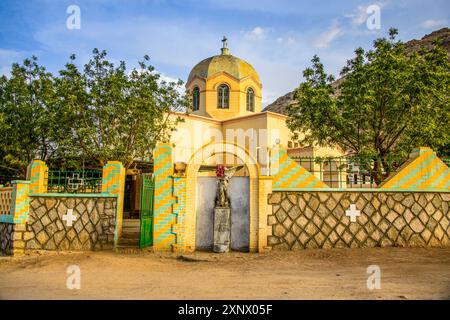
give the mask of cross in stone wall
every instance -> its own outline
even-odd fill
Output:
[[[68,209],[67,212],[67,214],[62,216],[62,220],[66,221],[66,226],[67,226],[71,227],[73,222],[77,220],[77,216],[75,215],[73,215],[73,209]]]
[[[356,217],[360,216],[360,210],[357,210],[355,204],[351,204],[349,209],[347,210],[346,211],[346,216],[349,216],[351,222],[356,222]]]

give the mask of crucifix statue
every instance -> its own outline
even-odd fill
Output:
[[[231,177],[235,174],[237,170],[241,169],[244,166],[237,166],[229,168],[225,167],[222,165],[218,165],[216,170],[216,174],[218,178],[218,191],[215,203],[216,207],[230,207],[230,201],[228,195],[228,188]]]
[[[230,207],[230,201],[228,195],[228,189],[230,180],[234,175],[237,171],[244,167],[240,165],[232,167],[226,167],[223,165],[211,166],[213,165],[203,165],[199,168],[201,172],[210,172],[215,170],[218,180],[217,197],[216,195],[215,206],[218,207]]]
[[[230,180],[237,171],[243,167],[243,165],[236,166],[228,168],[222,165],[214,166],[210,166],[202,165],[199,171],[210,171],[214,168],[216,172],[216,176],[218,180],[213,219],[214,223],[214,237],[213,252],[227,252],[230,250],[231,238],[231,211],[230,200],[228,194],[228,189]]]

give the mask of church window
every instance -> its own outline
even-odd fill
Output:
[[[255,112],[254,111],[254,90],[252,88],[248,88],[250,89],[247,89],[247,97],[246,103],[247,111]]]
[[[200,102],[200,91],[198,87],[195,87],[193,90],[193,95],[192,100],[193,98],[192,104],[193,102],[192,109],[193,111],[197,111],[199,110]]]
[[[229,88],[227,85],[223,84],[218,87],[218,108],[224,109],[228,109],[229,107]]]

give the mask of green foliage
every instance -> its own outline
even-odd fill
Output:
[[[18,170],[23,174],[28,163],[33,159],[46,160],[57,153],[57,111],[54,103],[56,99],[54,77],[38,64],[36,56],[25,60],[23,64],[13,63],[10,77],[1,76],[0,81],[0,134],[2,141],[0,153],[2,157],[2,167],[14,170]]]
[[[148,56],[144,57],[144,61],[139,63],[139,69],[133,69],[129,74],[123,61],[117,67],[106,59],[106,52],[95,49],[93,57],[84,67],[83,73],[78,69],[74,62],[74,55],[61,73],[57,84],[61,106],[67,111],[65,123],[75,123],[72,127],[72,134],[66,142],[70,145],[77,145],[76,150],[90,158],[95,159],[102,165],[108,160],[120,160],[127,167],[131,165],[133,160],[151,158],[151,152],[157,142],[167,140],[175,122],[168,119],[169,112],[175,108],[179,110],[187,106],[187,102],[184,96],[180,95],[178,89],[183,83],[167,83],[160,80],[160,75],[154,71],[153,67],[147,64],[149,60]]]
[[[432,49],[422,49],[418,52],[407,52],[405,44],[395,40],[396,30],[391,28],[388,39],[381,38],[374,41],[374,48],[366,52],[361,48],[355,49],[355,57],[347,62],[341,73],[342,79],[340,83],[332,85],[334,78],[326,74],[320,60],[316,55],[312,60],[312,67],[305,70],[303,74],[306,81],[300,84],[295,93],[298,104],[289,108],[288,127],[293,131],[306,133],[301,139],[303,143],[338,146],[348,153],[365,156],[373,156],[381,161],[375,161],[376,182],[379,182],[391,169],[383,163],[385,158],[393,155],[405,157],[414,147],[427,146],[439,151],[448,151],[450,132],[448,128],[450,113],[449,107],[450,67],[447,52],[436,43]]]
[[[94,161],[101,165],[110,160],[119,160],[128,168],[135,160],[150,160],[152,150],[157,142],[169,139],[170,133],[178,119],[169,118],[170,112],[186,109],[189,101],[179,92],[182,81],[166,83],[148,62],[150,57],[146,56],[137,69],[127,70],[124,61],[116,66],[106,58],[106,52],[94,49],[92,57],[82,70],[77,67],[74,54],[57,78],[46,71],[44,67],[38,65],[36,57],[25,60],[22,65],[13,64],[10,77],[0,77],[0,134],[3,140],[0,150],[0,165],[25,172],[27,164],[35,158],[72,167],[80,160],[90,163]]]

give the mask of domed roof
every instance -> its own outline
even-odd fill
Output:
[[[260,84],[260,79],[258,74],[254,68],[247,62],[239,58],[229,54],[228,49],[226,46],[226,38],[223,39],[224,45],[222,49],[222,54],[210,57],[199,62],[191,71],[188,78],[187,83],[189,83],[193,78],[197,76],[203,78],[207,78],[221,72],[225,72],[238,79],[241,79],[250,76],[254,77],[256,81]]]

